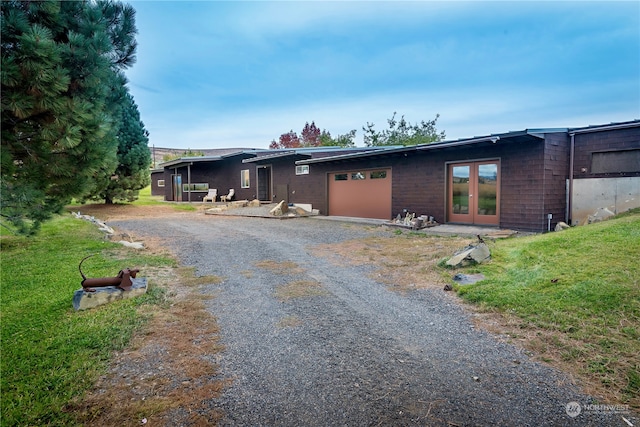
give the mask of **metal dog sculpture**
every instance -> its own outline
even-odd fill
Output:
[[[97,291],[92,287],[101,287],[114,286],[124,291],[130,291],[133,284],[131,278],[135,278],[137,273],[139,272],[139,269],[132,269],[128,268],[121,270],[116,277],[88,278],[84,275],[81,269],[82,262],[96,254],[92,254],[82,259],[78,268],[83,279],[81,284],[85,292],[93,292]]]

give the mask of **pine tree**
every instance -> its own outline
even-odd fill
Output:
[[[106,188],[98,196],[108,204],[116,200],[133,201],[137,199],[139,190],[150,184],[150,177],[151,153],[148,146],[148,133],[145,129],[136,104],[132,96],[127,93],[121,113],[120,128],[117,136],[118,142],[118,166],[112,176],[108,179]]]
[[[134,9],[119,3],[84,1],[2,1],[1,58],[2,109],[1,118],[2,137],[0,183],[0,213],[3,225],[24,233],[35,232],[41,223],[60,211],[73,197],[83,197],[95,184],[95,177],[112,174],[117,165],[117,122],[125,94],[123,69],[135,61],[135,34]]]

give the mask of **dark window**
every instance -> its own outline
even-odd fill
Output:
[[[190,184],[183,184],[183,191],[186,192],[204,192],[208,191],[209,187],[209,183],[194,183]]]
[[[602,173],[640,172],[640,150],[627,150],[623,151],[617,151],[592,153],[591,172],[595,174]]]
[[[344,181],[348,180],[348,174],[344,173],[346,174],[335,174],[335,181]]]
[[[370,178],[373,179],[385,179],[387,176],[387,172],[385,171],[374,171],[370,173]]]
[[[360,172],[354,172],[352,173],[351,174],[351,179],[354,180],[363,180],[367,177],[366,176],[364,173]]]

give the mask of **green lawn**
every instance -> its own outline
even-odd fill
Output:
[[[91,387],[103,370],[112,352],[125,346],[135,329],[145,322],[136,308],[143,304],[153,304],[163,299],[163,291],[150,282],[147,295],[82,312],[75,312],[72,306],[73,292],[81,287],[77,263],[88,254],[99,254],[85,262],[82,269],[92,277],[114,276],[120,269],[128,266],[141,268],[143,277],[145,267],[160,266],[175,266],[175,261],[165,257],[147,255],[106,241],[94,225],[65,215],[44,224],[39,235],[31,238],[9,235],[0,236],[1,260],[1,298],[0,302],[1,348],[0,383],[2,400],[0,424],[5,425],[73,425],[73,416],[64,412],[65,404]]]
[[[617,400],[640,407],[640,225],[640,209],[611,220],[555,233],[498,241],[491,245],[492,262],[474,267],[486,275],[487,279],[474,285],[457,287],[459,294],[467,301],[479,304],[483,307],[520,318],[522,337],[533,338],[530,344],[545,357],[575,366],[578,374],[595,380]]]

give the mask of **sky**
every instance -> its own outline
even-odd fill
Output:
[[[336,136],[356,129],[356,146],[364,146],[362,127],[372,122],[377,132],[388,128],[387,120],[395,114],[413,124],[437,118],[437,131],[445,131],[448,140],[528,129],[579,127],[640,119],[640,2],[542,1],[533,2],[331,1],[127,1],[136,9],[137,63],[126,71],[130,88],[150,137],[149,146],[191,149],[222,148],[267,148],[271,141],[292,130],[300,134],[307,121]]]

